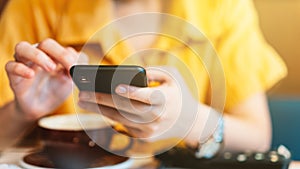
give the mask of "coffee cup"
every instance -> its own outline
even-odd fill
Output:
[[[113,136],[118,133],[111,126],[103,117],[97,114],[70,114],[68,115],[57,115],[45,117],[39,120],[38,124],[39,130],[39,135],[43,146],[43,150],[49,157],[52,162],[59,168],[85,168],[90,163],[102,157],[115,155],[108,151],[111,144],[112,144]],[[123,154],[132,147],[132,139],[129,138],[128,144],[122,148],[112,153]]]

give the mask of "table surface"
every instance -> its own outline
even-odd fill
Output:
[[[19,166],[20,166],[20,162],[21,160],[25,155],[34,151],[34,149],[30,148],[10,148],[6,150],[2,152],[1,151],[0,160],[0,164],[13,164]],[[133,165],[129,168],[136,169],[142,168],[145,169],[156,169],[159,163],[152,158],[144,158],[142,159],[133,159]],[[292,161],[289,167],[289,169],[300,169],[300,161]]]

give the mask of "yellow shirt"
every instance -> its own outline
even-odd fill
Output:
[[[282,60],[277,54],[264,40],[258,26],[258,20],[252,2],[248,0],[237,1],[233,0],[209,0],[205,1],[193,0],[186,1],[172,0],[177,3],[172,4],[170,0],[169,13],[179,16],[191,23],[204,32],[213,45],[216,50],[223,67],[226,80],[226,88],[224,88],[226,94],[225,111],[233,107],[255,93],[260,91],[264,91],[272,87],[275,83],[286,75],[286,68]],[[13,94],[9,86],[9,82],[4,69],[6,61],[13,59],[14,47],[18,42],[26,40],[32,43],[38,42],[46,38],[53,38],[63,45],[77,47],[82,45],[100,28],[110,20],[110,1],[98,0],[62,0],[56,1],[34,0],[11,0],[7,6],[1,17],[0,26],[0,69],[1,67],[0,76],[1,81],[0,86],[0,107],[13,99]],[[187,48],[181,48],[179,42],[172,42],[168,39],[161,38],[156,45],[157,48],[161,45],[163,49],[168,49],[180,56],[180,58],[187,66],[192,73],[197,85],[199,101],[210,104],[210,85],[209,78],[201,62],[192,60],[191,53]],[[106,62],[110,64],[118,64],[124,61],[124,57],[117,48],[109,53]],[[56,110],[60,113],[67,113],[74,112],[74,107],[71,96],[61,107]],[[172,45],[179,46],[178,48],[172,48]]]

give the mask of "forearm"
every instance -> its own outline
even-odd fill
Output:
[[[2,150],[17,143],[17,141],[21,139],[26,133],[34,124],[36,122],[27,120],[22,116],[22,114],[18,109],[15,102],[13,101],[9,103],[0,108],[0,128],[3,130],[0,130],[0,150]]]
[[[269,149],[271,140],[271,126],[267,117],[264,113],[260,116],[253,112],[242,113],[238,114],[240,115],[227,113],[221,114],[215,111],[212,111],[212,108],[208,106],[200,104],[198,109],[199,111],[198,115],[193,126],[185,141],[189,144],[189,146],[195,147],[199,142],[204,142],[213,132],[216,128],[219,119],[221,116],[224,120],[224,151],[245,151],[247,150],[252,151],[265,151]],[[237,111],[243,111],[242,109]]]
[[[272,131],[270,115],[266,95],[262,92],[258,92],[250,97],[248,99],[231,109],[229,114],[228,112],[224,117],[225,121],[225,130],[224,141],[226,150],[237,151],[243,150],[256,151],[267,151],[270,147],[272,136]]]
[[[225,124],[224,131],[224,150],[233,151],[262,151],[260,152],[266,151],[270,148],[271,140],[271,129],[270,125],[266,125],[259,122],[256,123],[254,119],[248,119],[245,117],[236,117],[229,114],[226,114],[224,117]]]

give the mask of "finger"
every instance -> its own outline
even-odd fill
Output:
[[[76,60],[78,57],[78,56],[77,52],[71,51],[70,48],[65,48],[55,41],[56,40],[51,39],[47,39],[39,43],[38,48],[42,50],[48,54],[52,58],[59,63],[62,64],[65,69],[69,70],[74,63],[75,65]]]
[[[149,141],[151,141],[151,137],[155,135],[154,134],[153,132],[150,132],[152,130],[150,129],[150,131],[148,130],[147,129],[151,128],[151,127],[144,126],[136,127],[132,127],[124,125],[125,126],[127,131],[126,132],[127,136],[129,133],[129,136],[136,138],[143,139],[143,141],[151,142]]]
[[[78,54],[76,50],[74,48],[70,47],[66,47],[65,49],[71,52],[75,55],[77,55]]]
[[[143,88],[132,86],[122,84],[117,86],[116,91],[117,94],[126,98],[132,99],[138,101],[152,105],[160,105],[164,103],[165,99],[164,95],[160,87],[151,88],[147,87]]]
[[[114,109],[104,106],[98,105],[94,103],[86,102],[81,102],[81,101],[77,104],[82,108],[91,111],[100,113],[105,116],[114,121],[120,123],[125,126],[131,136],[139,138],[148,138],[152,136],[157,132],[157,128],[156,121],[153,121],[151,124],[137,123],[133,120],[126,118],[126,115],[125,117],[118,111]]]
[[[88,55],[83,52],[80,52],[77,60],[76,64],[88,64],[89,63],[89,59]]]
[[[159,68],[155,68],[151,67],[146,69],[147,73],[147,78],[149,82],[153,81],[162,83],[167,82],[169,82],[172,78],[171,79],[171,75],[167,70],[157,67]]]
[[[22,63],[11,61],[10,61],[6,64],[5,68],[6,72],[7,72],[8,76],[12,77],[15,76],[19,76],[24,78],[28,78],[28,79],[33,77],[34,75],[34,71]]]
[[[137,137],[137,138],[141,136],[143,132],[139,128],[134,122],[130,121],[122,116],[119,112],[114,109],[103,106],[99,106],[99,105],[87,102],[79,102],[78,105],[82,108],[93,112],[97,112],[100,113],[108,118],[125,126],[126,130],[127,130],[126,133],[131,136],[133,137]]]
[[[79,100],[88,102],[92,102],[109,107],[114,108],[118,110],[125,111],[125,112],[137,115],[146,114],[146,113],[150,114],[151,110],[153,110],[153,105],[151,105],[141,102],[133,100],[117,95],[113,95],[101,93],[87,92],[81,91],[79,94]]]
[[[80,101],[79,100],[78,104],[81,108],[94,112],[100,113],[105,116],[109,118],[114,121],[118,122],[126,126],[132,127],[136,128],[137,126],[135,122],[128,119],[121,115],[119,111],[115,109],[108,107],[96,104],[97,103],[93,103]]]
[[[107,106],[109,106],[113,103],[110,103],[111,101],[112,100],[110,95],[108,94],[102,93],[98,93],[86,91],[80,91],[79,96],[79,100],[82,101],[91,102],[104,105]]]
[[[157,125],[154,123],[152,124],[142,124],[137,127],[138,126],[134,127],[124,125],[129,133],[130,133],[130,136],[137,138],[143,139],[145,141],[149,141],[151,140],[153,136],[157,135],[158,129]]]
[[[141,134],[142,136],[142,131],[138,128],[127,126],[125,126],[127,130],[127,131],[129,134],[129,136],[136,138],[140,138]]]
[[[25,64],[28,62],[32,62],[32,63],[36,64],[41,67],[45,70],[47,71],[51,71],[55,69],[56,67],[56,65],[52,59],[43,52],[40,50],[36,48],[27,42],[21,42],[17,44],[15,48],[15,52],[14,56],[16,60],[16,61],[21,62]]]

